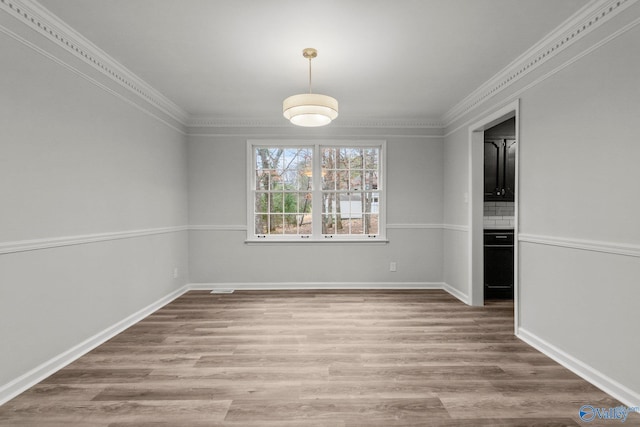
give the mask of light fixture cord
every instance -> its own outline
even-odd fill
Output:
[[[311,95],[312,91],[312,75],[311,62],[312,58],[310,56],[309,58],[309,92]]]

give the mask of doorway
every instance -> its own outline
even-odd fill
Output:
[[[484,131],[484,183],[483,250],[484,260],[483,264],[484,274],[484,302],[501,299],[513,300],[514,273],[514,234],[515,212],[515,158],[517,147],[517,141],[515,137],[515,117],[512,117],[489,128]]]
[[[475,306],[484,306],[484,226],[485,198],[484,171],[485,157],[484,152],[485,132],[499,124],[513,119],[515,128],[514,138],[520,146],[519,127],[519,99],[483,118],[469,127],[469,292],[471,304]],[[514,167],[513,171],[515,180],[513,203],[513,222],[514,243],[513,286],[514,314],[516,326],[519,322],[518,317],[518,247],[517,243],[518,227],[518,161],[520,149],[514,152]],[[495,216],[512,216],[510,215],[499,215]]]

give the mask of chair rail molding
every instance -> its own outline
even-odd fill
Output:
[[[5,254],[60,247],[122,239],[135,238],[154,235],[179,232],[188,230],[188,226],[172,226],[166,227],[99,233],[46,238],[4,242],[0,243],[0,255]]]
[[[203,225],[191,225],[187,228],[191,231],[238,231],[247,232],[247,225],[223,225],[205,224]]]
[[[467,225],[446,224],[443,224],[443,229],[451,231],[465,232],[469,232],[469,226]]]
[[[459,225],[435,223],[391,223],[386,225],[387,229],[401,229],[416,230],[420,229],[427,230],[431,229],[438,230],[449,230],[467,232],[469,227],[465,225]],[[247,225],[225,225],[203,224],[198,225],[192,225],[188,226],[188,230],[195,231],[247,231]]]
[[[530,234],[518,234],[518,242],[560,247],[572,249],[634,257],[640,257],[640,245],[612,242],[589,240],[550,236],[546,236]]]

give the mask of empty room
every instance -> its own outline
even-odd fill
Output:
[[[640,425],[640,55],[640,2],[636,0],[71,0],[0,0],[0,426],[525,426]]]

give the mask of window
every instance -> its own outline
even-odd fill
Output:
[[[312,142],[248,141],[249,184],[248,209],[248,241],[289,241],[293,240],[324,241],[336,240],[367,241],[384,240],[385,231],[384,204],[384,158],[386,144],[381,141]]]

